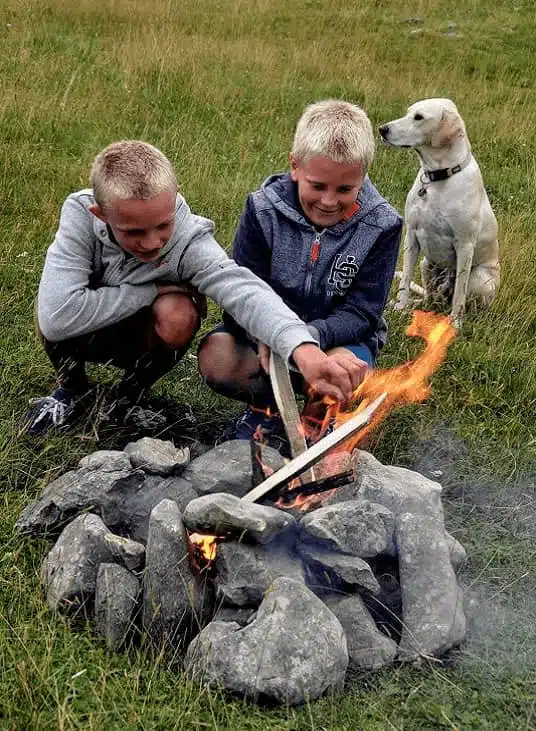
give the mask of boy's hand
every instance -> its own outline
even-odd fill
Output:
[[[348,350],[344,349],[338,350],[331,355],[327,355],[317,346],[310,343],[306,343],[297,347],[292,354],[294,361],[308,384],[319,394],[323,396],[329,396],[337,401],[348,401],[365,376],[369,367],[367,363],[361,360]]]
[[[258,354],[262,367],[266,373],[270,373],[270,347],[262,343],[258,343]]]

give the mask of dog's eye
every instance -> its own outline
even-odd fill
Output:
[[[420,121],[424,119],[423,115],[419,113],[416,113],[414,116],[414,120],[416,121]]]

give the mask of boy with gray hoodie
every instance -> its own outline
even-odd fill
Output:
[[[213,237],[214,224],[208,219],[192,214],[178,187],[172,164],[161,151],[143,141],[127,140],[111,144],[95,158],[90,177],[92,187],[72,194],[64,202],[55,239],[48,249],[39,288],[37,314],[40,336],[57,375],[58,387],[50,396],[33,399],[24,423],[29,434],[37,434],[68,426],[86,403],[89,391],[85,365],[87,361],[113,364],[125,372],[118,387],[116,404],[121,418],[134,418],[153,382],[172,369],[189,346],[199,326],[204,307],[204,295],[213,298],[229,315],[254,337],[287,359],[292,357],[305,379],[315,384],[318,391],[339,399],[347,398],[359,380],[359,370],[340,358],[327,357],[318,345],[318,339],[291,309],[259,278],[230,259]]]
[[[233,258],[269,284],[305,323],[326,354],[341,356],[361,370],[361,377],[373,364],[386,339],[387,327],[383,315],[396,264],[402,227],[402,218],[378,192],[366,174],[374,155],[374,137],[370,120],[361,108],[341,100],[326,100],[307,106],[297,125],[290,160],[290,172],[269,177],[259,190],[249,195],[233,243]],[[223,438],[250,438],[260,425],[266,436],[279,434],[281,426],[270,384],[260,364],[266,365],[266,350],[255,344],[250,332],[225,314],[224,321],[203,340],[199,352],[200,371],[208,384],[217,392],[247,402],[248,408],[228,428]],[[303,411],[315,421],[322,420],[322,407],[311,401]],[[303,379],[296,378],[295,388],[304,391]]]

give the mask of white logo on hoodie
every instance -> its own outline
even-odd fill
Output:
[[[346,255],[338,254],[335,258],[332,264],[328,280],[329,285],[334,289],[333,294],[344,295],[347,289],[349,288],[359,269],[359,266],[356,262],[356,257],[352,255]]]

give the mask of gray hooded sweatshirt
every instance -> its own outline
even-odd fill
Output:
[[[213,238],[214,224],[208,219],[193,214],[182,196],[177,194],[175,226],[171,237],[154,262],[142,262],[122,249],[111,237],[106,225],[88,210],[95,202],[92,189],[84,189],[69,196],[62,207],[58,229],[53,242],[47,252],[38,294],[38,321],[43,334],[49,341],[61,341],[98,330],[119,321],[152,304],[157,295],[156,283],[191,283],[198,291],[212,299],[254,337],[287,359],[301,343],[318,343],[301,319],[286,306],[268,285],[246,268],[237,265]]]

